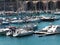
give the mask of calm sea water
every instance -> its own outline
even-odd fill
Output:
[[[0,45],[60,45],[60,35],[47,36],[43,37],[39,37],[36,35],[29,35],[31,36],[21,37],[16,37],[4,36],[0,36]],[[50,23],[54,24],[55,25],[60,25],[60,20],[52,22],[40,22],[38,25],[38,30],[44,28],[46,26],[50,25]],[[22,25],[17,25],[19,26],[23,26],[25,24],[20,24]],[[16,24],[12,24],[10,25],[17,26]],[[59,16],[58,15],[58,17],[59,17]]]

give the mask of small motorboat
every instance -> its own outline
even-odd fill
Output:
[[[60,11],[57,11],[53,13],[56,15],[60,15]]]
[[[32,17],[28,19],[27,18],[26,22],[37,22],[35,21],[40,22],[40,18],[34,17]]]
[[[10,18],[10,20],[17,20],[19,18],[15,17],[14,18]]]
[[[20,37],[18,36],[22,37],[20,36],[25,36],[33,34],[33,31],[29,31],[24,29],[16,29],[15,33],[13,33],[13,37]]]
[[[0,24],[5,25],[9,25],[9,22],[7,21],[2,21],[2,23]]]
[[[41,21],[53,21],[58,20],[60,19],[55,16],[45,17],[47,16],[42,16],[40,17]]]
[[[6,18],[0,17],[0,20],[4,21],[5,19],[6,21]]]
[[[52,25],[48,26],[44,28],[40,31],[36,31],[35,34],[38,34],[40,36],[44,36],[51,35],[60,34],[60,25]]]
[[[14,24],[15,23],[23,23],[25,21],[18,19],[20,20],[13,20],[9,22],[12,23]]]
[[[28,25],[24,25],[23,28],[27,30],[36,30],[37,28],[37,24],[26,24]]]

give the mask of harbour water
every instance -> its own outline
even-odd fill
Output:
[[[33,34],[33,35],[22,37],[16,37],[4,36],[0,36],[0,45],[60,45],[60,34],[58,35],[47,36],[41,37],[36,36],[38,35]],[[38,30],[39,30],[45,27],[46,26],[50,25],[50,23],[54,24],[55,25],[60,25],[60,20],[56,20],[58,21],[50,22],[42,22],[38,23]],[[18,24],[11,24],[9,25],[18,26],[23,26],[25,24],[16,25]],[[40,14],[42,15],[46,15],[47,14]],[[50,15],[51,14],[48,15],[49,17]],[[59,16],[60,15],[56,16],[59,17]],[[38,22],[33,22],[36,23]]]

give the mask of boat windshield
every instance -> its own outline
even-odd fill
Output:
[[[47,32],[47,30],[40,30],[43,32]]]

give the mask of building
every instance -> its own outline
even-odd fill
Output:
[[[35,11],[46,10],[51,10],[60,11],[60,0],[0,0],[0,11],[34,11],[37,10]]]
[[[12,10],[16,11],[17,9],[17,5],[15,0],[0,0],[0,11],[12,11]]]

